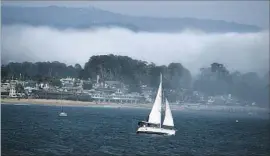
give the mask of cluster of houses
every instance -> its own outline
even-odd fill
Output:
[[[101,81],[98,74],[96,80],[92,81],[88,80],[83,80],[72,78],[66,78],[60,79],[61,87],[51,85],[47,83],[38,83],[34,81],[28,81],[10,80],[4,83],[1,83],[1,98],[29,98],[52,99],[63,99],[68,100],[89,101],[93,101],[98,103],[102,102],[117,103],[151,103],[154,101],[156,90],[145,85],[141,86],[142,93],[138,93],[134,92],[132,93],[128,92],[128,86],[118,81]],[[184,90],[176,95],[178,100],[170,102],[179,104],[184,103],[211,104],[239,104],[242,103],[230,95],[210,96],[206,96],[201,93],[197,91],[193,91],[187,95],[187,91]],[[18,83],[24,88],[24,92],[20,92],[16,90]],[[89,89],[84,88],[84,84],[91,84],[91,88]],[[169,92],[176,92],[173,90],[169,90]]]
[[[25,93],[20,93],[16,91],[16,85],[19,84],[23,84],[23,82],[15,80],[10,80],[10,81],[3,83],[1,83],[1,96],[2,98],[9,97],[14,98],[21,97],[25,96]]]
[[[25,97],[30,98],[53,99],[63,99],[70,100],[89,101],[101,102],[120,103],[133,103],[152,102],[150,101],[146,101],[150,99],[144,97],[149,97],[152,92],[146,92],[146,94],[132,93],[128,93],[128,86],[118,81],[100,81],[99,74],[95,82],[88,80],[81,80],[69,77],[67,78],[60,79],[61,87],[53,86],[47,83],[38,83],[34,81],[27,81],[11,80],[1,84],[1,95],[3,99],[7,97],[12,98],[21,98]],[[24,89],[24,93],[19,93],[16,89],[16,85],[20,84]],[[84,89],[83,84],[92,84],[92,89]]]

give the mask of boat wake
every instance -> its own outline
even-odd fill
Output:
[[[31,104],[13,104],[15,105],[22,106],[27,106]]]

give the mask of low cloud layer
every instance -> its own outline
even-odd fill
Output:
[[[208,66],[214,62],[224,63],[229,69],[244,72],[254,71],[260,73],[266,73],[269,69],[269,32],[250,33],[242,34],[234,33],[212,34],[208,34],[198,31],[188,30],[177,33],[150,33],[144,32],[136,33],[126,29],[116,28],[106,28],[82,30],[69,29],[67,30],[59,30],[47,27],[17,26],[6,26],[2,27],[2,58],[2,62],[15,61],[15,62],[30,61],[34,62],[39,61],[58,61],[70,64],[80,63],[82,65],[93,55],[109,54],[126,55],[136,59],[144,60],[149,62],[153,62],[159,65],[164,64],[166,65],[171,62],[180,62],[194,74],[198,72],[199,68]]]

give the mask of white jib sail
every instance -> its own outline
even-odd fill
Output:
[[[169,104],[169,103],[166,98],[166,104],[165,115],[163,125],[168,126],[172,126],[173,128],[174,124],[174,123],[171,110]]]
[[[155,100],[154,104],[150,113],[148,121],[149,123],[160,124],[161,124],[161,112],[162,96],[162,77],[161,75],[161,79],[158,90]]]

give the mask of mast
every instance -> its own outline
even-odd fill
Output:
[[[162,108],[163,98],[163,94],[162,83],[163,85],[162,80],[162,74],[160,71],[160,78],[161,92],[161,105],[160,112],[162,112]],[[160,127],[161,129],[161,124],[162,124],[160,121]],[[160,114],[161,116],[161,113]],[[161,117],[160,116],[160,118],[161,118]]]
[[[61,93],[60,102],[61,108],[62,113],[63,112],[62,99],[62,90]]]

